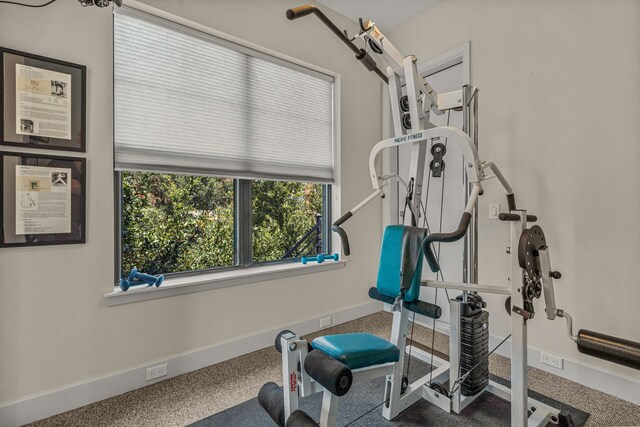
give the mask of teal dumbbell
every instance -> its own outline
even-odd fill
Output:
[[[337,261],[339,260],[339,256],[338,252],[333,254],[320,254],[316,256],[310,257],[305,256],[301,257],[301,261],[303,265],[305,265],[309,262],[317,261],[318,263],[322,263],[326,260],[334,259],[332,260]]]
[[[121,278],[119,281],[119,286],[122,291],[126,291],[130,289],[128,288],[135,287],[140,287],[144,284],[144,287],[150,287],[154,285],[140,280],[129,280],[125,278]]]
[[[163,283],[164,279],[164,275],[156,276],[158,277],[152,275],[146,274],[140,272],[135,268],[133,268],[128,276],[128,280],[132,281],[132,280],[136,279],[140,281],[144,282],[152,286],[159,287]]]

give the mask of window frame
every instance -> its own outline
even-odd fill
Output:
[[[307,70],[311,73],[319,73],[333,78],[332,114],[334,182],[324,184],[323,199],[323,218],[324,252],[330,252],[332,248],[331,218],[339,216],[341,207],[341,75],[335,72],[228,34],[138,1],[127,5],[129,9],[177,24],[215,37],[222,41],[227,47],[232,46],[240,50],[247,49],[282,65],[291,64]],[[243,274],[239,282],[251,282],[265,279],[252,279],[259,276],[283,277],[317,271],[329,270],[344,267],[344,261],[314,265],[300,266],[301,272],[290,270],[263,272],[265,264],[291,264],[300,258],[293,258],[265,263],[253,263],[246,267],[234,266],[169,274],[183,276],[199,276],[210,277],[212,273],[222,273],[234,270],[247,272],[251,267],[256,269],[255,275]],[[115,245],[114,277],[117,283],[120,277],[122,264],[122,185],[121,172],[114,171]],[[169,282],[160,293],[176,295],[188,292],[184,288],[170,290],[171,285]],[[217,285],[213,280],[204,288],[211,289],[223,286],[229,280],[223,277]],[[141,295],[121,302],[129,302],[155,298]],[[196,292],[204,284],[195,280],[192,286]],[[147,288],[144,293],[157,291],[161,288]],[[234,191],[234,203],[237,203],[237,192]],[[109,305],[120,304],[112,299]],[[334,252],[342,253],[340,248],[334,248]],[[111,292],[104,296],[114,296]],[[239,223],[236,219],[236,228]],[[112,17],[112,29],[114,25]],[[251,206],[249,202],[249,214]],[[185,286],[181,282],[180,287]]]

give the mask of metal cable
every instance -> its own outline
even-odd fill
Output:
[[[34,5],[22,3],[11,1],[0,0],[0,3],[7,4],[15,5],[33,8],[38,8],[47,6],[52,3],[56,1],[57,0],[51,0],[45,3],[38,5]]]
[[[350,425],[359,420],[373,411],[382,405],[388,402],[389,402],[390,399],[388,399],[380,403],[368,411],[361,415],[355,419],[351,421],[347,424],[346,423],[345,427],[351,426]]]
[[[439,228],[438,233],[442,232],[443,210],[444,199],[445,179],[446,169],[442,168],[442,183],[441,190],[440,207]],[[434,350],[435,344],[435,318],[432,319],[432,338],[431,349],[430,372],[429,384],[433,383],[432,382]],[[439,264],[441,244],[439,241],[437,251],[436,258]],[[438,273],[442,281],[444,280],[442,269],[436,274],[436,281],[438,278]],[[451,110],[448,110],[447,117],[447,126],[449,126]],[[437,305],[437,296],[438,288],[436,287],[434,304]],[[446,149],[448,138],[445,138],[444,148]],[[445,289],[447,296],[447,301],[449,297],[447,290]],[[426,217],[426,211],[425,213],[425,219]]]

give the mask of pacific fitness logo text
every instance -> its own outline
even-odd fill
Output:
[[[402,142],[409,141],[417,139],[422,138],[423,135],[421,131],[418,133],[412,134],[400,137],[394,138],[394,143],[397,144]]]

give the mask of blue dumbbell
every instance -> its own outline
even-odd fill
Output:
[[[144,282],[150,285],[158,287],[162,284],[164,279],[164,275],[156,276],[158,277],[152,275],[141,273],[135,268],[133,268],[130,273],[128,277],[129,281],[136,279],[140,281]]]
[[[150,287],[154,285],[146,282],[139,280],[131,280],[131,281],[125,278],[121,278],[119,282],[119,286],[122,291],[127,291],[129,288],[144,285],[144,287]]]
[[[317,261],[318,263],[322,263],[326,260],[334,259],[332,260],[337,261],[339,260],[339,256],[338,252],[333,254],[320,254],[316,256],[310,257],[305,256],[301,257],[301,261],[303,265],[307,264],[309,262]]]

